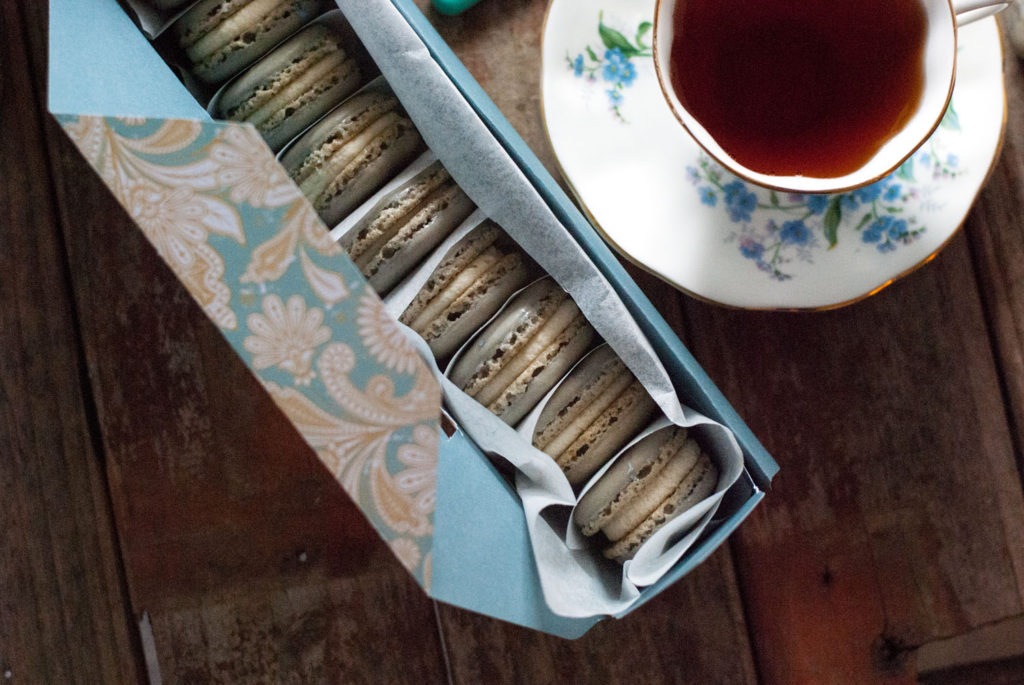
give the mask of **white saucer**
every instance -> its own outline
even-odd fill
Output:
[[[820,309],[848,304],[873,293],[930,259],[957,232],[993,165],[1002,140],[1006,108],[999,29],[991,17],[959,30],[958,77],[950,111],[932,138],[893,175],[874,186],[835,196],[789,196],[745,183],[723,171],[704,153],[675,120],[661,94],[649,51],[654,0],[551,0],[543,35],[541,92],[547,133],[560,166],[581,205],[612,246],[628,259],[696,297],[731,306],[760,309]]]

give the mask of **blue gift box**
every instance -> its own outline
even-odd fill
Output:
[[[277,270],[254,267],[257,252],[284,231],[310,230],[309,207],[285,178],[245,195],[220,170],[244,173],[247,160],[262,164],[270,154],[249,126],[212,121],[116,0],[51,0],[50,8],[49,108],[160,253],[396,553],[432,598],[571,639],[604,617],[566,618],[553,614],[544,601],[519,498],[495,467],[459,429],[449,436],[438,429],[439,392],[423,365],[397,363],[372,346],[359,324],[377,311],[376,300],[348,258],[315,241],[300,245]],[[683,403],[732,429],[744,454],[745,473],[727,494],[712,525],[669,573],[643,591],[629,612],[690,571],[720,545],[760,501],[778,467],[589,224],[410,0],[389,0],[493,136],[619,294],[665,366]],[[352,399],[380,404],[402,418],[387,427],[387,437],[356,466],[345,460],[362,446],[343,451],[336,436],[358,419],[348,408]],[[307,323],[312,331],[309,360],[273,363],[273,331],[285,311]],[[182,213],[168,230],[189,230],[189,239],[171,250],[139,207],[144,203]],[[436,491],[408,490],[400,473],[436,473]],[[370,398],[367,389],[377,379],[387,379],[391,396]],[[423,454],[430,454],[437,462],[422,465]]]

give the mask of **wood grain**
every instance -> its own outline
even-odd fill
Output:
[[[547,142],[540,108],[540,50],[543,22],[548,3],[543,0],[503,0],[499,2],[481,2],[462,14],[454,17],[444,16],[434,10],[429,0],[413,0],[430,21],[535,154],[555,178],[560,178],[553,152]]]
[[[762,675],[766,683],[812,683],[828,672],[835,683],[912,682],[911,648],[928,640],[966,630],[1022,611],[1024,502],[995,366],[965,238],[960,234],[931,265],[871,299],[839,311],[809,315],[734,312],[688,303],[695,353],[783,467],[768,498],[734,537],[740,579]]]
[[[118,554],[100,455],[94,447],[86,398],[88,383],[83,372],[73,304],[65,268],[44,143],[40,84],[45,66],[38,51],[29,52],[22,32],[23,20],[19,6],[5,3],[0,9],[2,82],[0,121],[10,134],[0,148],[0,223],[4,228],[4,245],[0,253],[0,405],[0,674],[4,682],[123,683],[138,681],[137,650]]]
[[[1001,157],[967,222],[965,229],[976,265],[977,275],[1005,391],[1009,415],[1019,459],[1018,466],[1024,473],[1024,461],[1021,457],[1024,444],[1024,269],[1024,224],[1021,220],[1024,206],[1024,127],[1017,125],[1024,110],[1024,61],[1013,53],[1006,41],[1008,52],[1004,61],[1010,122],[1004,137]]]
[[[992,662],[955,667],[941,671],[927,674],[920,678],[919,685],[1024,685],[1024,656]]]
[[[567,641],[443,605],[440,610],[455,683],[660,683],[741,685],[758,683],[729,552],[724,547],[688,576],[622,620],[605,620],[576,641]]]
[[[693,573],[624,620],[604,622],[578,641],[566,642],[427,600],[174,279],[42,109],[46,3],[0,6],[1,122],[12,135],[0,150],[0,217],[7,241],[0,257],[0,375],[0,674],[12,682],[129,682],[143,679],[134,624],[143,611],[150,615],[163,682],[454,682],[914,683],[914,646],[1024,612],[1024,459],[1024,284],[1022,280],[1024,193],[1024,74],[1019,59],[1007,58],[1011,120],[1001,160],[960,236],[929,266],[866,302],[832,313],[800,315],[729,311],[694,302],[634,269],[630,270],[783,467],[774,489],[733,540]],[[539,49],[545,0],[484,2],[458,18],[427,14],[549,170],[556,170],[539,113]],[[929,675],[921,682],[1020,683],[1018,659]]]

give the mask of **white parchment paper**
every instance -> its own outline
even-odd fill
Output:
[[[606,560],[589,545],[581,542],[566,521],[577,499],[559,466],[515,429],[506,425],[449,381],[434,364],[450,414],[486,454],[509,461],[517,470],[516,484],[522,503],[545,598],[553,612],[570,617],[619,614],[639,598],[639,588],[655,581],[681,558],[710,520],[723,495],[743,470],[742,454],[734,436],[725,427],[683,406],[661,361],[611,285],[589,259],[438,64],[417,34],[389,0],[336,0],[434,153],[480,210],[385,300],[389,310],[398,315],[450,246],[485,215],[499,224],[522,248],[570,294],[591,323],[647,389],[665,416],[661,423],[692,427],[702,445],[720,467],[719,485],[713,495],[654,535],[631,562],[622,567]],[[429,349],[411,330],[405,329],[429,361]],[[536,410],[523,422],[536,421]]]

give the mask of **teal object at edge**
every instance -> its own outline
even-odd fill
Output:
[[[447,15],[456,15],[468,9],[479,2],[479,0],[432,0],[433,6],[441,13]]]

